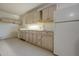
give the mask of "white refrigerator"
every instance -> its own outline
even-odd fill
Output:
[[[79,4],[77,4],[75,5],[61,9],[56,11],[55,16],[55,23],[54,38],[54,53],[60,56],[79,56]]]

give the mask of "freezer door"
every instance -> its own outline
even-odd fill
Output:
[[[79,20],[79,4],[75,4],[75,5],[65,8],[59,9],[61,10],[56,10],[54,17],[55,15],[54,19],[55,17],[55,22],[68,21],[75,20]],[[65,5],[67,4],[62,4]]]

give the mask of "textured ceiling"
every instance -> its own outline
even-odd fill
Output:
[[[17,15],[21,15],[30,10],[42,4],[43,3],[0,3],[0,10],[3,11]]]

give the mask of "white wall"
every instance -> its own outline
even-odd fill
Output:
[[[54,51],[55,49],[54,53],[58,55],[64,56],[68,56],[77,55],[79,56],[79,21],[75,21],[77,22],[71,22],[61,23],[57,23],[55,24],[55,28],[54,32],[55,30],[54,39]],[[79,20],[79,5],[72,5],[74,6],[67,7],[60,10],[57,10],[55,16],[56,18],[55,19],[56,21],[55,22],[65,21],[74,20]],[[69,13],[74,13],[74,15],[72,16],[68,16],[71,14]]]
[[[17,35],[18,25],[17,24],[7,23],[1,23],[0,21],[0,39],[4,39],[13,37],[17,37]]]

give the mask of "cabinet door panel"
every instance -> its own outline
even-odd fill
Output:
[[[48,18],[48,8],[44,8],[46,9],[43,9],[43,13],[42,18],[43,16],[42,21],[46,21]]]
[[[48,44],[47,49],[53,51],[53,38],[50,36],[48,36],[46,41],[47,43],[46,42],[47,46]]]
[[[28,39],[29,34],[28,36],[28,31],[26,31],[26,41],[28,41],[29,37]]]
[[[21,38],[25,40],[27,38],[25,37],[26,35],[25,31],[22,31],[22,34],[23,38]]]
[[[50,6],[49,9],[49,17],[48,15],[49,20],[53,20],[55,9],[55,7],[54,6]]]
[[[26,24],[28,24],[29,15],[26,15],[25,19],[24,19]]]
[[[42,40],[41,36],[42,38],[41,32],[37,32],[36,36],[37,34],[37,45],[40,46],[42,45]]]
[[[23,33],[24,32],[20,31],[21,37],[19,38],[23,38]]]
[[[45,37],[42,37],[42,47],[45,48]]]
[[[45,44],[46,38],[46,32],[42,32],[42,47],[45,48],[46,48],[45,46],[46,42]]]
[[[42,47],[47,49],[51,51],[53,51],[53,37],[51,32],[43,32],[42,35]]]
[[[37,42],[36,36],[37,37],[35,30],[34,32],[33,30],[33,38],[32,36],[33,40],[33,44],[36,44]]]
[[[18,34],[18,38],[21,38],[21,31],[19,31]]]
[[[34,15],[34,23],[38,22],[40,19],[40,13],[39,12],[35,12]]]
[[[32,31],[29,31],[29,42],[32,43]]]

